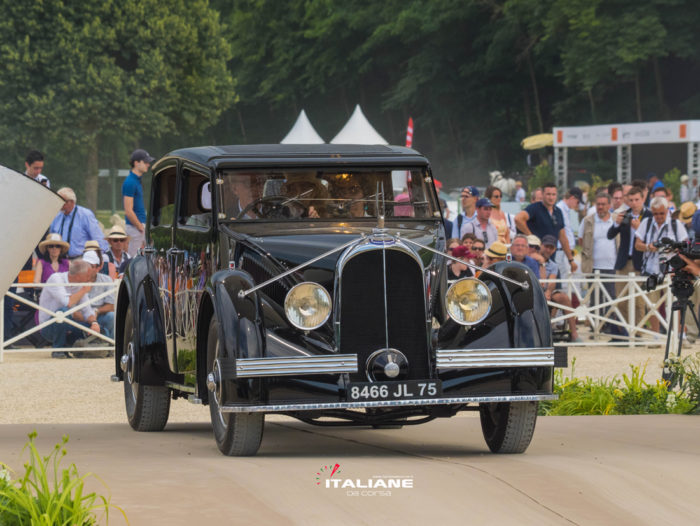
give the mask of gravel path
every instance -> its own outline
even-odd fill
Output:
[[[123,383],[112,383],[109,376],[115,371],[113,358],[52,360],[49,352],[27,353],[6,352],[0,367],[0,424],[37,423],[126,423],[124,407]],[[627,348],[601,347],[569,348],[569,367],[563,371],[565,376],[571,376],[571,361],[575,358],[574,374],[578,377],[589,377],[603,378],[630,372],[629,365],[647,366],[646,380],[652,384],[661,374],[661,366],[664,348]],[[169,422],[209,422],[208,408],[192,404],[180,399],[172,402]],[[684,354],[699,351],[700,346],[684,346]]]

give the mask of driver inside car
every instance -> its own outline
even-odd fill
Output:
[[[290,212],[290,217],[295,218],[305,217],[312,218],[318,218],[325,215],[325,207],[328,196],[328,192],[323,182],[313,173],[306,173],[302,174],[290,174],[281,188],[281,194],[289,199],[284,203]]]
[[[230,188],[236,199],[228,208],[227,215],[232,219],[251,219],[256,219],[260,216],[258,209],[255,205],[256,201],[260,200],[263,194],[265,179],[263,175],[239,173],[230,178]]]

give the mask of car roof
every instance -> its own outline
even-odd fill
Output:
[[[312,144],[308,145],[278,144],[257,144],[250,145],[206,146],[178,149],[167,154],[154,165],[154,170],[166,159],[178,158],[208,167],[242,167],[276,165],[331,164],[345,164],[349,161],[354,165],[427,165],[429,161],[418,152],[408,147],[382,145]]]

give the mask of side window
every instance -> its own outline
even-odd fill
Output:
[[[207,227],[211,226],[211,193],[209,177],[189,170],[184,170],[183,174],[181,198],[178,221],[179,225]]]
[[[168,226],[173,224],[174,213],[175,209],[176,181],[176,167],[170,167],[155,175],[153,182],[153,197],[151,223],[154,226]]]

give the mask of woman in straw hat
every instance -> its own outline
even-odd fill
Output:
[[[69,244],[62,240],[61,234],[53,233],[49,233],[43,241],[39,243],[39,247],[40,257],[37,262],[35,269],[34,280],[35,283],[45,283],[52,274],[56,272],[67,272],[69,268],[69,261],[66,257],[69,249]]]
[[[500,261],[505,261],[507,254],[507,247],[501,241],[495,241],[484,253],[484,266],[489,267],[496,263]]]

